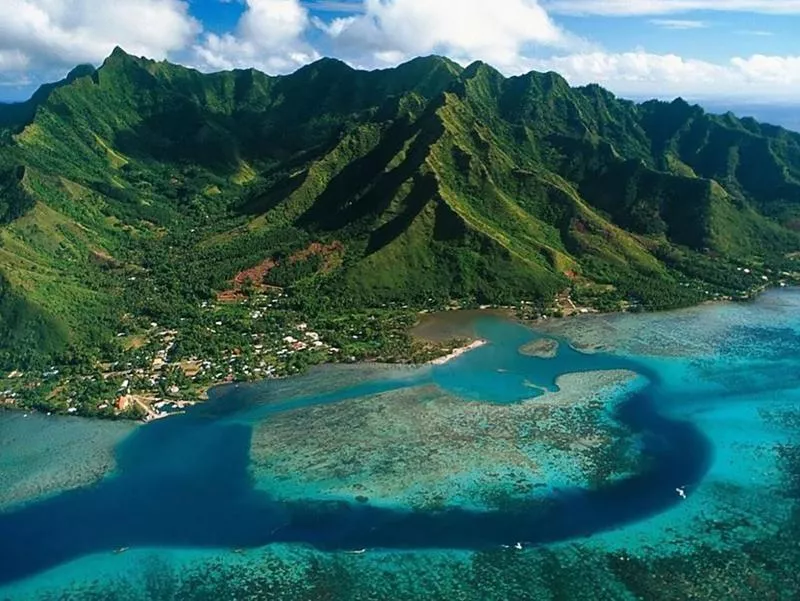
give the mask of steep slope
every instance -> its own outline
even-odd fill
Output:
[[[81,65],[73,69],[62,81],[43,85],[34,93],[30,99],[24,102],[9,104],[0,103],[0,130],[13,130],[22,126],[32,120],[38,107],[47,101],[52,91],[70,84],[77,79],[90,74],[94,72],[94,67],[87,65]]]
[[[173,327],[197,319],[197,305],[228,287],[237,273],[267,262],[266,283],[286,287],[304,310],[465,299],[487,303],[549,302],[562,291],[600,290],[615,302],[626,299],[661,308],[699,301],[710,287],[728,293],[740,289],[735,262],[776,260],[797,249],[800,218],[800,135],[730,115],[712,116],[681,101],[636,105],[595,86],[572,88],[557,73],[533,73],[509,79],[482,62],[463,68],[442,57],[420,58],[394,69],[364,73],[327,58],[280,78],[248,70],[211,74],[131,56],[118,48],[99,69],[79,68],[61,83],[45,87],[27,104],[0,107],[0,243],[0,343],[7,366],[27,362],[116,356],[115,331],[152,320]],[[43,352],[22,355],[23,341]]]
[[[773,126],[759,123],[751,118],[739,119],[729,113],[719,116],[708,115],[698,107],[693,107],[679,99],[670,104],[649,102],[642,105],[643,123],[652,140],[654,153],[661,167],[669,169],[672,164],[687,170],[693,175],[717,181],[733,199],[748,203],[784,224],[794,227],[800,200],[800,139],[795,133]]]

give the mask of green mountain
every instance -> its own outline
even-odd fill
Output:
[[[307,312],[464,298],[484,303],[548,302],[567,289],[588,302],[626,298],[654,308],[702,301],[709,289],[732,292],[744,286],[737,264],[773,262],[800,248],[800,134],[728,114],[716,117],[682,101],[633,104],[595,85],[573,89],[555,72],[508,78],[481,62],[464,69],[443,57],[420,58],[391,70],[364,72],[327,58],[279,78],[248,69],[207,75],[184,67],[133,57],[118,49],[97,69],[79,66],[65,81],[43,87],[28,103],[0,106],[0,364],[9,367],[56,359],[73,361],[113,355],[119,328],[152,321],[175,327],[196,317],[198,304],[242,283],[242,272],[262,264],[250,285],[272,284],[289,290]]]

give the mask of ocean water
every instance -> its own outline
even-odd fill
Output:
[[[0,415],[1,481],[30,483],[0,508],[0,599],[224,599],[251,599],[549,598],[798,598],[800,466],[800,291],[771,292],[752,304],[712,305],[667,314],[602,316],[561,321],[536,331],[496,316],[477,317],[471,327],[489,343],[444,365],[405,369],[376,366],[328,367],[294,380],[218,389],[208,404],[123,434],[72,437],[69,422],[40,430],[51,441],[33,449],[19,428],[32,428],[17,415]],[[414,505],[388,482],[415,476],[437,490],[437,502]],[[520,347],[543,336],[559,340],[558,355],[549,359],[522,355]],[[354,476],[366,494],[327,494],[333,482]],[[445,489],[458,486],[473,494],[487,488],[485,505],[467,502]],[[59,456],[59,471],[84,469],[80,477],[55,479],[47,454]],[[486,475],[518,487],[513,497],[498,497]],[[611,386],[597,376],[604,373],[636,374]],[[104,458],[111,452],[87,481],[84,458]],[[380,503],[369,500],[378,482],[384,487]],[[103,431],[107,424],[83,423],[79,427]],[[452,479],[437,471],[459,470]]]

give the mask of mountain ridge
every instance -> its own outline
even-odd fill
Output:
[[[710,295],[734,295],[754,284],[737,270],[750,263],[786,268],[786,256],[800,248],[800,135],[746,118],[710,114],[684,101],[632,103],[594,85],[573,88],[557,73],[535,73],[508,78],[481,62],[463,68],[444,57],[422,57],[390,70],[360,71],[334,59],[322,59],[286,76],[269,76],[252,69],[206,74],[166,62],[134,57],[117,48],[98,69],[80,67],[61,83],[42,88],[26,105],[0,105],[0,194],[0,358],[8,368],[35,361],[115,355],[113,333],[130,318],[174,325],[194,318],[192,307],[226,289],[236,274],[269,260],[277,265],[260,284],[279,285],[301,300],[305,311],[398,303],[421,305],[432,299],[504,304],[531,302],[544,306],[566,290],[590,304],[610,308],[627,301],[657,309],[699,302]],[[342,249],[330,260],[303,251],[316,246]]]

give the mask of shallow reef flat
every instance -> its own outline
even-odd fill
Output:
[[[538,331],[567,338],[574,348],[586,353],[613,352],[641,355],[695,357],[713,352],[713,346],[707,343],[708,339],[724,331],[724,324],[707,323],[708,328],[700,339],[692,335],[689,329],[698,327],[697,318],[717,308],[702,307],[666,313],[638,314],[633,319],[631,315],[621,314],[600,315],[594,314],[580,315],[558,320],[537,321],[532,326]],[[663,327],[668,322],[669,327]]]
[[[771,290],[752,301],[739,303],[727,302],[710,303],[685,309],[664,312],[629,314],[624,313],[579,315],[564,319],[555,319],[534,322],[532,326],[536,331],[566,338],[573,347],[584,352],[611,352],[629,355],[680,358],[693,358],[714,357],[726,350],[735,352],[734,345],[744,337],[759,345],[747,349],[747,355],[775,348],[775,343],[781,341],[758,339],[758,332],[762,329],[800,334],[800,323],[792,316],[800,307],[800,290]]]
[[[92,484],[112,472],[115,467],[114,449],[137,425],[123,422],[101,422],[90,420],[13,412],[0,413],[0,511],[7,509],[17,503],[34,501],[48,495]]]
[[[517,404],[494,404],[460,400],[431,384],[281,413],[254,426],[250,469],[259,487],[283,498],[327,497],[373,503],[428,508],[452,504],[495,508],[555,486],[581,486],[609,477],[609,471],[633,469],[623,458],[635,459],[630,435],[610,417],[615,399],[622,397],[637,374],[620,370],[563,375],[558,382],[560,390]]]
[[[560,342],[556,358],[521,356],[519,348],[537,336],[499,322],[476,323],[476,335],[492,342],[441,367],[402,368],[374,365],[325,368],[300,379],[216,390],[210,405],[137,432],[174,433],[175,470],[199,453],[204,462],[213,457],[205,442],[218,426],[242,430],[252,484],[277,498],[331,501],[351,528],[359,528],[363,508],[392,513],[380,530],[409,515],[426,515],[425,547],[391,545],[391,537],[371,538],[369,524],[358,544],[312,549],[317,526],[326,527],[323,514],[303,514],[301,524],[312,524],[310,537],[253,548],[185,549],[175,545],[86,554],[29,577],[0,585],[0,600],[26,601],[119,600],[424,600],[564,600],[796,600],[800,587],[800,346],[800,291],[767,294],[753,304],[715,305],[656,315],[620,315],[567,319],[541,333]],[[448,510],[454,506],[480,509],[464,527],[481,522],[481,514],[514,516],[508,521],[492,521],[503,528],[501,538],[486,528],[477,544],[448,547]],[[537,544],[539,531],[524,526],[528,509],[568,523],[589,519],[593,528]],[[689,431],[702,452],[671,443],[676,433]],[[583,343],[615,349],[610,353],[577,354],[569,346]],[[653,510],[631,516],[642,497]],[[636,479],[653,471],[670,482]],[[149,449],[161,437],[146,438]]]
[[[555,358],[558,353],[559,344],[557,340],[546,338],[542,338],[523,345],[519,350],[523,355],[541,358]]]

